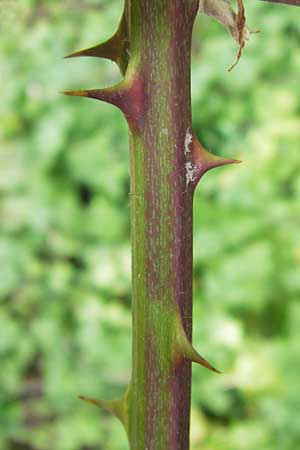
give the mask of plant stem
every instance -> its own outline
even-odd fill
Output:
[[[132,356],[133,364],[131,381],[124,397],[116,401],[83,399],[111,411],[122,421],[126,429],[132,450],[188,450],[191,394],[191,360],[217,372],[192,346],[192,246],[193,196],[195,188],[203,174],[209,169],[236,161],[217,157],[207,152],[198,141],[192,131],[190,82],[191,70],[191,42],[193,25],[199,4],[198,0],[125,0],[125,10],[119,27],[115,35],[106,42],[95,47],[78,52],[69,56],[95,56],[108,58],[116,61],[124,75],[123,82],[111,88],[70,92],[66,94],[94,98],[111,103],[122,110],[129,124],[131,173],[132,288],[133,341]]]
[[[136,127],[131,127],[131,205],[132,227],[132,279],[133,333],[133,365],[129,401],[129,434],[132,450],[187,450],[189,446],[189,426],[191,387],[191,361],[180,352],[177,335],[184,331],[189,341],[192,335],[192,214],[193,184],[187,177],[185,150],[191,131],[190,57],[192,28],[198,5],[198,1],[150,0],[145,1],[133,0],[127,3],[127,13],[131,24],[130,35],[130,50],[135,72],[144,85],[140,100],[142,112]]]

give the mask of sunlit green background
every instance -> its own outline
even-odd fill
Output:
[[[1,226],[0,249],[0,450],[124,450],[128,449],[125,434],[116,419],[77,400],[77,394],[114,399],[123,392],[130,376],[131,356],[129,179],[127,134],[126,125],[119,112],[111,106],[84,99],[70,99],[57,93],[67,88],[108,86],[119,80],[118,70],[111,62],[85,59],[63,61],[63,55],[106,39],[116,27],[122,10],[122,0],[0,0],[0,214]],[[227,32],[209,18],[199,17],[195,27],[193,50],[193,109],[195,130],[206,147],[219,154],[243,158],[243,165],[219,169],[205,177],[198,189],[195,201],[194,260],[194,340],[196,348],[223,372],[224,376],[217,376],[197,366],[193,369],[192,450],[297,450],[300,440],[300,47],[300,9],[247,0],[246,4],[250,26],[262,32],[253,36],[238,67],[230,74],[226,71],[235,59],[236,46]]]

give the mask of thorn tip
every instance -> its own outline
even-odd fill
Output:
[[[63,91],[62,94],[64,95],[71,96],[86,97],[88,95],[88,91],[82,90],[78,90],[76,91]]]
[[[179,322],[177,331],[176,338],[175,358],[182,357],[191,361],[195,362],[212,371],[218,374],[221,374],[221,372],[213,366],[204,358],[198,353],[191,343],[188,338],[181,322]]]

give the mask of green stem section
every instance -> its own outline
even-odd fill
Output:
[[[131,128],[131,192],[132,236],[132,268],[133,344],[133,366],[129,397],[129,438],[132,450],[187,450],[189,446],[189,425],[191,386],[191,363],[180,348],[181,333],[191,340],[192,330],[192,212],[193,185],[188,183],[186,168],[186,140],[191,128],[190,63],[191,38],[193,23],[197,9],[197,1],[151,0],[132,0],[127,3],[126,12],[129,18],[130,50],[134,72],[144,84],[141,100],[143,108],[137,124]]]

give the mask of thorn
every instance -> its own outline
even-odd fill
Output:
[[[127,34],[128,36],[127,27],[127,23],[126,19],[125,14],[123,14],[117,31],[111,38],[104,42],[86,49],[69,54],[64,58],[67,59],[77,57],[97,57],[102,58],[109,59],[117,63],[123,73],[124,73],[127,67],[129,59],[128,49],[126,44],[128,43]]]
[[[83,90],[79,90],[77,91],[66,91],[60,92],[64,95],[71,96],[88,97],[87,93],[88,91]]]
[[[95,99],[114,105],[120,109],[124,112],[123,103],[124,98],[126,91],[122,85],[122,83],[109,88],[103,89],[95,89],[81,90],[67,91],[63,92],[64,95],[76,97],[83,97]]]
[[[78,57],[95,57],[109,59],[115,62],[117,62],[120,56],[121,51],[118,47],[116,40],[116,36],[114,36],[107,41],[92,47],[75,52],[65,56],[64,59],[68,59]]]
[[[208,170],[226,165],[233,164],[238,164],[242,163],[242,161],[234,158],[226,158],[215,155],[212,153],[202,148],[201,151],[201,157],[197,165],[200,167],[203,172],[203,174]]]
[[[111,413],[121,421],[127,431],[128,427],[128,423],[127,404],[127,392],[124,397],[120,399],[116,400],[98,400],[91,398],[83,396],[79,396],[78,398],[83,401],[87,403],[91,404],[107,411]]]
[[[214,155],[205,149],[193,134],[192,149],[192,160],[189,164],[190,172],[190,180],[193,184],[194,187],[196,187],[200,180],[206,172],[214,168],[220,167],[225,165],[234,164],[238,164],[243,161],[237,159],[231,158],[226,158]]]
[[[69,59],[77,57],[96,56],[97,56],[97,48],[101,46],[101,44],[98,46],[96,46],[85,49],[68,54],[63,57],[65,59]]]
[[[186,359],[191,360],[189,361],[195,362],[212,371],[216,373],[221,374],[219,370],[214,367],[204,358],[196,351],[192,344],[187,337],[183,326],[180,321],[179,323],[176,335],[176,340],[175,357],[182,356]]]
[[[188,359],[189,359],[193,362],[197,363],[214,372],[218,374],[223,374],[219,370],[214,367],[204,358],[198,353],[192,345],[191,343],[189,347],[190,348],[185,349],[187,350],[185,354],[183,355]]]
[[[90,398],[83,396],[78,396],[79,399],[85,402],[93,405],[106,410],[111,410],[110,405],[111,402],[110,401],[98,400]]]
[[[83,97],[100,100],[118,107],[122,111],[131,127],[137,127],[142,121],[145,108],[145,97],[144,80],[143,76],[139,74],[135,74],[135,77],[129,78],[125,78],[118,84],[109,88],[67,91],[62,93],[68,96]]]

